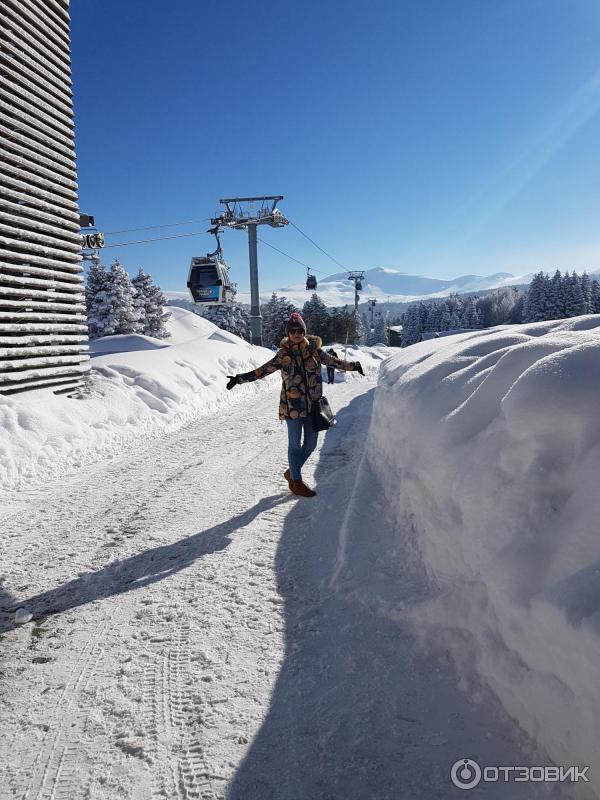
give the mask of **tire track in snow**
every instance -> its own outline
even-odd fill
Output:
[[[31,776],[23,776],[25,780],[17,791],[22,793],[23,800],[59,800],[76,796],[73,790],[83,788],[82,797],[86,788],[80,786],[80,777],[74,763],[77,755],[76,743],[85,724],[86,710],[77,709],[74,715],[70,713],[75,707],[78,697],[89,685],[102,658],[104,648],[102,641],[105,633],[112,621],[114,615],[110,616],[96,636],[91,636],[87,641],[64,689],[55,706],[52,723],[48,727],[47,734],[34,762]]]
[[[88,639],[51,714],[44,703],[38,716],[50,729],[41,746],[26,728],[16,729],[16,747],[0,742],[0,761],[14,762],[39,747],[33,766],[20,772],[19,785],[9,800],[84,800],[89,792],[102,800],[136,793],[147,780],[145,797],[211,800],[224,798],[225,785],[266,713],[281,654],[283,612],[273,571],[274,555],[288,509],[287,486],[282,476],[286,458],[286,429],[275,419],[277,391],[217,415],[205,416],[185,429],[134,454],[82,472],[73,479],[28,493],[27,508],[11,515],[6,557],[14,568],[9,589],[24,599],[21,583],[30,594],[49,592],[73,579],[74,570],[85,572],[82,605],[69,606],[69,626],[62,610],[52,616],[65,634],[62,649],[39,649],[66,666],[76,656],[73,645],[93,626],[97,633]],[[32,676],[29,656],[18,647],[21,630],[7,633],[4,643],[15,662],[14,674],[6,684],[13,697],[23,689],[23,719],[34,716],[36,692],[27,693],[26,682]],[[135,572],[135,563],[147,564],[154,549],[162,565],[173,562],[174,570],[157,567],[159,580],[124,591],[125,578],[142,578],[151,573]],[[132,558],[134,574],[107,572],[117,595],[102,594],[93,602],[98,576],[112,563],[126,563]],[[106,607],[117,609],[122,636],[105,637],[111,623]],[[129,661],[134,680],[118,685],[117,666]],[[83,694],[90,685],[96,690],[94,708],[83,710]],[[94,683],[103,667],[98,659],[106,656],[106,674],[95,688]],[[173,607],[171,624],[159,611],[165,604]],[[198,662],[199,637],[207,660]],[[199,676],[204,670],[212,683],[204,683]]]

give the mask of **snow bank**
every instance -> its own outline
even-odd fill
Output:
[[[55,395],[48,388],[10,396],[0,396],[0,490],[20,489],[43,480],[55,479],[87,463],[114,456],[145,440],[178,428],[194,417],[224,408],[261,392],[274,390],[280,383],[279,374],[226,391],[226,375],[249,371],[274,356],[270,349],[253,346],[236,336],[220,329],[207,320],[186,310],[173,307],[167,324],[171,337],[165,341],[139,335],[105,337],[91,343],[91,369],[90,391],[77,398]],[[367,370],[375,377],[380,357],[379,348],[368,348],[365,353],[348,348],[348,360],[360,358]]]
[[[381,479],[403,535],[409,535],[412,555],[424,564],[432,584],[431,598],[408,611],[427,646],[451,650],[466,677],[474,666],[522,726],[540,742],[557,764],[589,764],[597,792],[600,785],[600,584],[600,493],[597,488],[600,458],[600,316],[587,316],[566,320],[498,328],[419,343],[395,354],[381,368],[368,447],[369,459]]]

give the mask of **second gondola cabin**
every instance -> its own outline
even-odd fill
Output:
[[[210,256],[193,257],[190,266],[187,284],[194,302],[200,304],[222,304],[228,302],[231,298],[231,285],[227,266],[217,258]]]

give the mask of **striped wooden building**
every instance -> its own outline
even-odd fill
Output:
[[[68,0],[0,0],[0,394],[51,386],[56,392],[68,392],[79,384],[89,367],[88,342],[81,257],[82,238],[80,234],[75,161],[69,29]]]

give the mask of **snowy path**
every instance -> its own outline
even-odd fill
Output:
[[[0,800],[49,800],[191,798],[251,800],[384,800],[465,797],[448,779],[449,766],[460,756],[478,756],[484,764],[541,763],[485,691],[473,703],[457,689],[450,667],[419,657],[403,627],[380,613],[383,607],[399,606],[419,591],[418,578],[392,574],[386,554],[399,543],[378,501],[377,484],[362,456],[374,385],[367,381],[349,381],[328,391],[340,419],[311,463],[319,496],[313,500],[291,498],[281,474],[285,466],[285,429],[275,418],[277,389],[196,423],[131,455],[91,467],[58,484],[5,499],[0,609],[24,603],[36,613],[33,622],[14,628],[11,614],[0,614]],[[548,797],[538,785],[510,786],[510,797]],[[472,795],[507,798],[507,787],[488,785]]]

